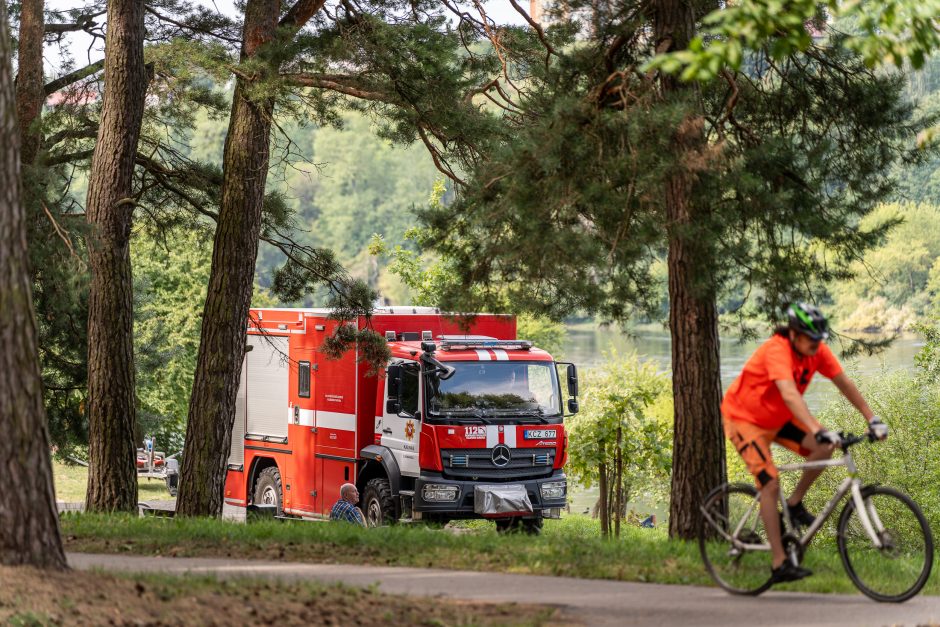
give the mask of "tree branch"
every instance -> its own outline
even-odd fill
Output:
[[[76,129],[69,129],[60,131],[51,135],[44,140],[43,144],[46,149],[54,146],[60,142],[67,139],[94,139],[97,135],[97,125],[92,124],[84,128]]]
[[[355,77],[331,74],[285,74],[281,77],[291,84],[306,87],[312,87],[331,90],[360,99],[383,102],[401,107],[403,104],[399,99],[387,93],[370,90],[359,85],[349,84],[341,81],[355,81]]]
[[[63,34],[67,32],[72,32],[86,29],[98,25],[93,19],[107,13],[103,10],[98,12],[78,16],[75,23],[49,23],[44,26],[44,34]]]
[[[79,69],[73,71],[48,83],[44,87],[44,94],[48,96],[64,88],[96,73],[103,68],[104,61],[103,59]]]
[[[539,23],[534,20],[515,0],[508,0],[513,7],[528,23],[535,31],[539,39],[545,48],[549,56],[546,57],[546,64],[547,64],[551,55],[556,53],[554,49],[546,39],[544,31]]]
[[[181,29],[203,34],[233,43],[240,44],[242,39],[228,36],[207,30],[194,27],[178,21],[159,13],[149,5],[144,5],[145,11],[156,17],[158,20],[166,22],[175,26]]]
[[[44,165],[50,167],[87,159],[93,155],[93,149],[88,149],[71,153],[67,153],[51,156],[45,160]]]
[[[279,26],[284,27],[290,27],[296,29],[302,28],[325,4],[325,0],[297,0],[279,22]]]

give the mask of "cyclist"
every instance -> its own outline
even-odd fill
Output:
[[[889,429],[872,411],[853,382],[845,374],[837,358],[824,342],[828,337],[828,322],[817,307],[803,303],[795,303],[788,310],[789,325],[776,328],[774,335],[757,349],[726,393],[722,405],[724,431],[753,475],[760,493],[760,512],[772,550],[772,583],[795,581],[813,574],[809,570],[793,564],[787,558],[781,538],[782,516],[778,511],[779,491],[778,472],[773,462],[769,444],[774,441],[810,460],[830,459],[839,440],[839,435],[824,428],[809,411],[803,395],[816,371],[830,379],[844,396],[866,419],[874,436],[884,440]],[[816,519],[801,503],[808,489],[821,473],[823,469],[810,469],[804,471],[793,493],[787,500],[791,522],[808,527]]]

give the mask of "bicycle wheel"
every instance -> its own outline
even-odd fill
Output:
[[[870,486],[863,489],[862,494],[869,517],[884,546],[877,548],[863,527],[854,500],[850,499],[842,511],[838,525],[837,544],[843,564],[854,585],[867,596],[880,602],[903,602],[918,594],[930,575],[933,559],[933,541],[929,525],[917,504],[907,495],[888,487]]]
[[[717,584],[730,593],[744,595],[759,595],[770,587],[772,558],[769,550],[743,550],[734,546],[728,536],[735,536],[739,541],[749,544],[767,544],[767,536],[760,515],[756,489],[752,486],[743,484],[725,484],[713,490],[705,499],[699,534],[699,545],[705,567]]]

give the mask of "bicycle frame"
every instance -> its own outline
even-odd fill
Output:
[[[833,513],[841,500],[850,493],[864,529],[875,546],[880,549],[884,546],[880,537],[885,528],[870,502],[866,504],[861,493],[862,484],[857,475],[857,469],[850,452],[846,450],[841,458],[782,465],[777,468],[782,472],[790,472],[839,466],[846,466],[849,475],[842,482],[824,508],[816,517],[815,521],[797,541],[805,549],[825,522]],[[760,492],[736,526],[732,536],[726,535],[703,508],[703,514],[717,531],[737,549],[743,551],[771,551],[770,543],[753,544],[741,542],[737,538],[747,522],[753,514],[759,515]],[[782,489],[779,494],[785,519],[789,519],[789,512]]]

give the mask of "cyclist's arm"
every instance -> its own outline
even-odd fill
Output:
[[[843,372],[830,379],[832,381],[847,400],[870,422],[874,416],[874,412],[870,408],[853,381]]]
[[[812,416],[806,403],[796,386],[795,382],[791,379],[785,379],[774,381],[786,405],[796,419],[807,427],[810,433],[814,434],[823,429],[822,425]]]

